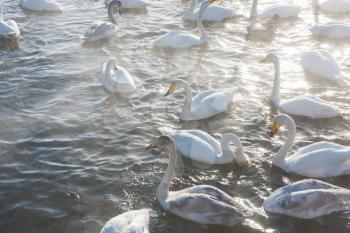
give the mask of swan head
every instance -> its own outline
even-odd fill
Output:
[[[285,114],[281,114],[276,117],[271,128],[270,135],[272,137],[277,133],[279,129],[282,125],[286,125],[290,123],[290,122],[294,122],[292,118],[289,116]]]
[[[278,55],[277,55],[274,53],[271,53],[267,54],[261,61],[260,59],[260,63],[277,63],[279,59],[278,60]]]
[[[117,13],[121,14],[121,9],[122,5],[121,1],[117,0],[113,0],[109,3],[108,8],[112,8],[114,11],[115,12],[119,12]]]
[[[176,79],[178,80],[174,80],[170,85],[167,92],[164,96],[165,97],[175,92],[175,90],[179,89],[180,88],[184,88],[188,86],[187,82],[181,79]]]
[[[111,68],[116,68],[117,64],[117,62],[116,58],[112,57],[110,58],[109,58],[107,62],[107,66]]]
[[[165,149],[170,145],[174,145],[174,143],[172,139],[169,136],[164,135],[157,137],[152,139],[152,140],[151,144],[147,147],[146,146],[146,150],[155,148],[160,149],[160,150]]]

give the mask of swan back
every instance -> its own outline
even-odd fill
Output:
[[[22,0],[21,5],[23,8],[34,11],[57,11],[62,12],[63,10],[62,6],[56,1],[54,0]]]
[[[92,42],[107,38],[111,37],[117,33],[118,27],[114,24],[110,22],[99,22],[90,26],[87,30],[85,34],[85,41],[88,42]]]
[[[346,0],[315,0],[314,2],[316,7],[319,7],[322,11],[332,13],[349,13],[350,11],[350,1]]]
[[[334,212],[347,210],[349,208],[350,198],[350,191],[321,181],[310,179],[305,180],[299,181],[276,190],[264,201],[263,206],[265,211],[273,213],[282,214],[294,217],[306,219],[319,217]]]
[[[274,4],[272,5],[260,12],[259,16],[264,17],[272,17],[277,16],[281,18],[285,18],[294,17],[298,16],[298,15],[301,11],[301,7],[297,5],[287,4]]]
[[[100,232],[101,233],[149,233],[149,229],[150,209],[142,209],[140,210],[136,210],[127,212],[117,216],[111,219],[105,224]]]
[[[340,39],[350,37],[350,25],[345,24],[340,22],[332,22],[325,24],[321,25],[317,25],[313,26],[310,30],[314,35],[319,36],[323,36],[331,38]]]

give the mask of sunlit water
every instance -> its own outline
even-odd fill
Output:
[[[257,62],[269,51],[276,51],[281,57],[281,94],[283,99],[303,94],[313,95],[329,101],[343,110],[344,118],[316,121],[296,117],[297,129],[296,143],[293,150],[313,142],[327,140],[349,146],[349,113],[350,93],[349,88],[340,88],[304,73],[299,63],[301,51],[319,47],[329,49],[339,61],[346,76],[350,77],[349,43],[343,41],[321,40],[311,36],[308,30],[316,21],[324,23],[334,20],[350,22],[349,15],[317,15],[309,4],[302,0],[298,1],[304,8],[299,18],[292,20],[265,21],[260,27],[267,27],[268,33],[260,36],[253,32],[246,41],[249,9],[252,1],[217,1],[235,9],[244,16],[224,23],[205,25],[210,37],[208,45],[178,52],[155,50],[152,45],[154,39],[172,29],[183,29],[196,33],[195,24],[182,23],[181,15],[188,3],[174,0],[151,1],[146,13],[136,14],[124,13],[119,23],[120,30],[110,43],[100,47],[89,48],[82,46],[84,32],[89,25],[98,20],[107,20],[107,13],[102,1],[85,0],[81,1],[61,0],[64,14],[36,14],[25,12],[18,6],[17,1],[4,0],[5,17],[14,19],[18,22],[22,35],[20,50],[0,53],[0,229],[2,233],[24,232],[31,233],[86,232],[97,233],[108,219],[129,210],[143,208],[153,208],[159,216],[152,218],[151,232],[165,233],[176,232],[288,232],[292,233],[307,232],[350,232],[349,216],[345,214],[336,214],[313,220],[302,220],[264,213],[261,207],[263,200],[275,189],[303,178],[298,176],[285,173],[271,165],[271,158],[284,140],[283,136],[268,138],[267,133],[274,114],[269,101],[273,79],[273,65],[262,65]],[[247,221],[230,228],[214,227],[205,228],[165,212],[155,198],[155,190],[167,167],[167,154],[143,151],[153,136],[159,136],[157,128],[163,126],[190,129],[202,129],[213,134],[231,132],[238,134],[252,163],[249,168],[242,169],[235,165],[205,169],[187,160],[178,170],[172,186],[174,190],[200,184],[210,184],[222,189],[230,195],[248,199],[254,204],[258,213]],[[189,122],[181,122],[178,117],[185,96],[180,92],[166,98],[162,97],[170,81],[181,77],[189,82],[195,92],[209,88],[238,88],[234,103],[228,112],[208,120]],[[99,80],[102,65],[110,55],[115,56],[119,64],[126,68],[138,81],[138,92],[129,98],[109,94],[102,87]],[[350,189],[349,176],[325,180]],[[259,8],[263,8],[274,1],[261,1]]]

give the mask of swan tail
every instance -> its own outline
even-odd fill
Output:
[[[159,127],[159,131],[162,132],[160,133],[164,135],[171,136],[175,134],[176,130],[173,129],[168,127],[161,127],[160,129]]]

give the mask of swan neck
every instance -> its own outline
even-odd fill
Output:
[[[198,15],[197,22],[197,26],[200,32],[200,41],[203,42],[207,41],[208,37],[208,35],[204,28],[202,21],[203,23],[203,16],[205,11],[207,7],[208,6],[203,4],[206,3],[203,1],[200,8]]]
[[[272,103],[276,106],[279,106],[280,102],[280,64],[278,59],[273,62],[275,70],[274,82],[272,95],[271,98]]]
[[[186,83],[184,83],[183,86],[185,90],[185,102],[182,112],[185,113],[183,112],[189,111],[191,110],[192,102],[192,91],[190,86]]]
[[[223,158],[224,156],[227,160],[228,156],[232,162],[234,160],[240,165],[245,165],[249,163],[249,159],[248,158],[243,152],[243,148],[240,140],[236,135],[232,134],[224,134],[220,142],[223,153]],[[235,154],[232,150],[229,145],[229,144],[231,141],[234,145],[236,149]]]
[[[118,21],[117,22],[117,18],[114,13],[113,9],[115,4],[114,3],[110,3],[112,4],[109,4],[108,9],[108,15],[109,19],[112,23],[117,25]]]
[[[281,147],[276,154],[273,159],[273,164],[281,168],[283,168],[285,165],[285,159],[289,150],[292,146],[294,142],[296,133],[296,126],[294,122],[290,119],[288,119],[288,120],[285,124],[287,128],[288,132],[287,135],[287,139],[283,146],[281,146]]]
[[[160,184],[157,189],[157,197],[160,202],[164,201],[168,196],[169,192],[170,183],[173,177],[175,170],[176,166],[176,162],[177,154],[174,142],[173,142],[167,147],[169,154],[169,161],[167,169],[165,174]]]
[[[189,13],[194,13],[195,9],[197,5],[197,1],[199,0],[191,0],[190,6],[186,12]]]
[[[253,0],[253,2],[250,13],[250,18],[256,17],[258,15],[257,10],[258,0]]]

